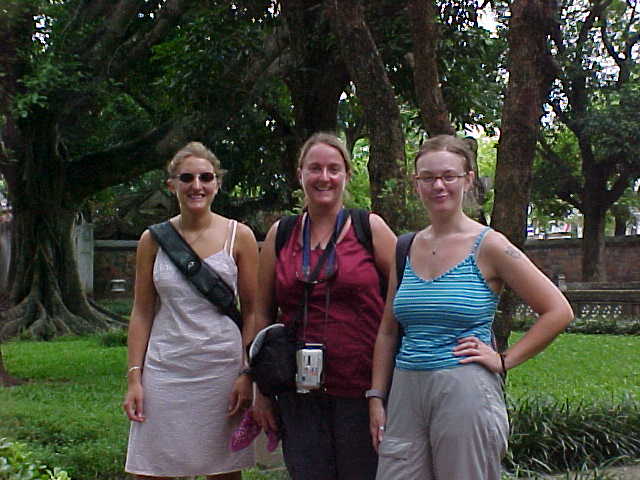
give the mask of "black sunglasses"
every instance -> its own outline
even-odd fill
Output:
[[[205,172],[197,174],[197,176],[201,182],[206,183],[211,182],[217,178],[215,173],[211,172]],[[183,173],[172,178],[177,178],[183,183],[192,183],[195,179],[196,175],[192,173]]]

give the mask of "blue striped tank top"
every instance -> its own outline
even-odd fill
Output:
[[[395,317],[402,326],[404,331],[399,351],[396,356],[396,367],[405,370],[432,370],[458,367],[460,358],[453,355],[453,349],[457,344],[457,339],[473,335],[486,343],[491,343],[491,329],[498,302],[500,297],[490,289],[476,263],[476,254],[483,239],[490,228],[486,227],[476,238],[469,255],[458,264],[443,274],[431,280],[424,280],[415,273],[408,257],[406,263],[402,281],[394,299],[393,306]]]

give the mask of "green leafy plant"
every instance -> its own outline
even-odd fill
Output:
[[[536,471],[553,472],[589,467],[593,468],[611,461],[611,459],[630,459],[640,457],[640,439],[634,432],[640,431],[640,403],[629,399],[614,405],[591,405],[580,402],[552,402],[536,397],[529,399],[522,399],[517,403],[509,402],[510,417],[512,426],[510,441],[510,449],[505,463],[512,469],[524,468]]]
[[[0,480],[71,480],[66,471],[56,467],[52,471],[50,468],[35,461],[32,453],[29,452],[25,444],[10,441],[5,438],[0,438]]]

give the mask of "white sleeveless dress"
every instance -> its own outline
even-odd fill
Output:
[[[158,248],[153,271],[153,278],[158,297],[158,303],[145,358],[142,380],[144,395],[144,412],[146,419],[143,423],[131,422],[126,465],[125,470],[130,473],[153,476],[181,476],[210,475],[240,470],[254,465],[254,451],[252,446],[235,453],[229,450],[229,441],[232,433],[239,423],[241,415],[227,416],[230,392],[242,366],[242,345],[241,334],[232,320],[218,311],[182,274],[162,250]],[[205,259],[235,290],[237,282],[237,267],[231,255],[237,222],[231,220],[229,237],[223,249]]]

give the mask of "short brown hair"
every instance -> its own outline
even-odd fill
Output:
[[[416,168],[418,159],[422,156],[432,152],[438,152],[447,151],[461,156],[464,160],[463,168],[465,172],[474,171],[473,165],[475,164],[476,152],[474,146],[471,142],[476,142],[472,139],[464,139],[451,135],[443,135],[445,134],[432,137],[426,140],[422,145],[415,158],[414,165],[414,169]]]

